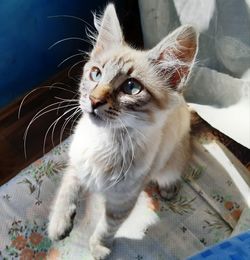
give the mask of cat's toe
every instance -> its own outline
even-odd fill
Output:
[[[76,213],[74,210],[70,216],[68,217],[59,216],[61,217],[52,216],[52,217],[49,223],[48,230],[48,235],[51,240],[56,241],[61,240],[68,236],[73,228],[73,223]]]
[[[181,187],[181,185],[180,181],[177,182],[169,186],[159,186],[159,192],[162,199],[166,200],[170,200],[177,196],[177,194],[178,194]]]
[[[91,236],[89,246],[90,246],[90,250],[92,255],[95,260],[106,260],[110,254],[111,253],[111,249],[101,244],[98,240]]]

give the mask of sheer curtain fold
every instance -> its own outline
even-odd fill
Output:
[[[196,27],[200,34],[199,41],[199,50],[197,60],[197,65],[187,85],[185,95],[187,100],[194,109],[211,125],[243,145],[250,148],[250,0],[159,0],[155,1],[145,0],[139,0],[142,28],[145,48],[150,48],[164,37],[171,31],[180,25],[185,24],[190,24]]]

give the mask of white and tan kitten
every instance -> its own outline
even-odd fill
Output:
[[[88,191],[101,193],[105,203],[105,210],[89,242],[91,252],[95,259],[104,259],[109,255],[114,236],[133,208],[141,191],[150,180],[158,183],[162,196],[168,199],[175,193],[176,184],[190,155],[189,144],[190,115],[186,104],[181,93],[182,88],[188,77],[194,62],[197,50],[197,33],[191,26],[182,26],[161,41],[157,46],[150,50],[144,51],[135,50],[125,43],[114,6],[110,3],[106,8],[104,14],[101,19],[95,19],[95,25],[98,31],[95,44],[88,61],[85,65],[80,87],[80,106],[84,112],[76,127],[70,149],[68,166],[51,212],[48,229],[49,237],[54,240],[62,239],[72,229],[72,220],[76,210],[76,203],[81,187]]]

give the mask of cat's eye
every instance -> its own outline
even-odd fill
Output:
[[[99,82],[102,76],[102,74],[99,68],[95,67],[93,67],[90,72],[90,78],[92,81]]]
[[[122,88],[122,91],[126,94],[131,95],[135,95],[140,93],[142,89],[142,85],[137,81],[133,79],[131,79],[127,80],[124,84],[123,82]]]

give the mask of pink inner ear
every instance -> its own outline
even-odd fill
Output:
[[[173,88],[176,88],[181,81],[187,77],[190,71],[190,67],[195,57],[196,49],[196,41],[193,39],[187,38],[183,38],[180,36],[177,40],[177,44],[176,48],[172,48],[167,50],[167,56],[173,57],[180,61],[180,66],[179,64],[177,68],[170,68],[168,72],[172,73],[169,79],[169,82]],[[163,52],[160,56],[160,59],[163,58]]]
[[[170,83],[172,87],[176,88],[181,81],[182,79],[187,77],[189,72],[189,67],[185,66],[182,67],[178,69],[173,72],[169,79],[169,83]]]

